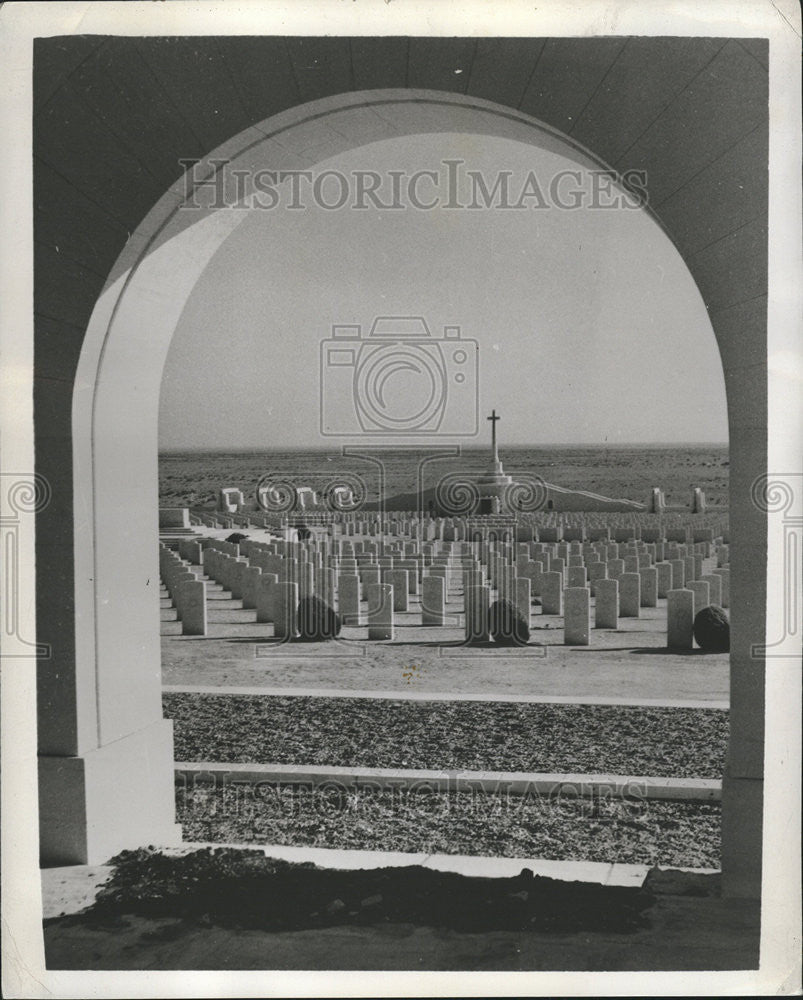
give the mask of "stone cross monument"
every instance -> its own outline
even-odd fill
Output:
[[[477,486],[479,491],[480,503],[479,513],[487,514],[505,512],[505,496],[507,489],[513,482],[513,478],[505,474],[498,452],[496,424],[501,418],[493,408],[491,415],[486,418],[491,423],[492,435],[492,450],[491,463],[487,472],[477,478]]]

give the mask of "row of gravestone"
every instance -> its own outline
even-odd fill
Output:
[[[654,564],[658,572],[658,597],[665,597],[668,590],[703,577],[702,567],[711,547],[707,542],[683,546],[672,543],[584,544],[574,543],[518,543],[516,565],[518,574],[531,580],[534,596],[540,596],[540,576],[547,571],[562,572],[566,584],[574,586],[590,585],[593,597],[597,579],[617,578],[626,572],[638,572]],[[284,558],[276,549],[283,548],[301,562],[302,571],[306,560],[313,560],[318,572],[327,564],[338,574],[343,570],[360,569],[361,573],[370,574],[372,564],[382,570],[396,568],[411,571],[410,593],[415,593],[413,570],[420,581],[424,568],[445,560],[449,553],[459,552],[464,558],[467,554],[488,568],[495,584],[496,580],[495,567],[500,555],[508,561],[512,556],[511,546],[474,546],[464,542],[457,546],[447,543],[423,544],[423,556],[415,551],[416,543],[393,543],[399,550],[393,555],[376,556],[377,549],[372,543],[364,542],[366,551],[355,551],[353,560],[348,557],[351,550],[347,543],[335,544],[346,555],[328,561],[328,549],[317,542],[307,545],[281,542],[268,545],[245,541],[241,546],[263,570],[286,576]],[[182,540],[179,545],[181,555],[197,563],[201,560],[200,543]],[[727,605],[727,546],[719,546],[716,552],[718,567],[723,568],[723,603]],[[210,547],[234,556],[240,551],[236,544],[215,540],[205,540]],[[648,599],[642,606],[654,606]],[[709,579],[713,589],[718,581]]]
[[[554,515],[536,514],[496,517],[439,517],[419,516],[414,512],[376,512],[361,511],[354,513],[308,515],[303,520],[332,535],[359,536],[404,535],[432,540],[438,538],[463,540],[489,532],[509,532],[519,541],[604,540],[684,541],[729,540],[728,517],[721,515],[712,516],[669,513],[663,516],[636,514],[601,514],[583,513]],[[280,529],[292,535],[299,526],[299,518],[280,517],[264,513],[226,514],[194,511],[191,520],[210,527],[256,527]]]
[[[276,638],[296,637],[299,607],[309,606],[314,597],[323,608],[331,608],[337,599],[339,617],[348,625],[361,625],[360,578],[356,573],[341,574],[336,591],[331,569],[324,578],[325,584],[317,594],[310,574],[300,590],[298,584],[248,565],[247,560],[211,548],[207,557],[207,574],[243,600],[243,606],[257,608],[257,621],[273,622]],[[595,627],[617,629],[619,617],[639,617],[641,607],[656,607],[659,571],[682,572],[685,566],[661,563],[611,578],[596,578]],[[720,569],[704,579],[688,581],[667,591],[667,646],[675,648],[691,648],[695,619],[701,609],[720,605],[723,582],[727,582],[728,569]],[[563,571],[553,570],[541,574],[543,613],[564,616],[564,642],[569,645],[589,645],[591,588],[564,584]],[[207,630],[205,585],[179,557],[162,544],[159,555],[162,578],[176,606],[184,634],[205,635]],[[396,613],[408,610],[409,577],[407,569],[385,570],[382,582],[372,577],[364,583],[369,639],[393,639]],[[465,640],[471,643],[488,639],[492,593],[480,565],[463,568]],[[509,566],[498,569],[494,581],[498,599],[508,603],[529,627],[532,582]],[[448,566],[444,565],[422,579],[422,625],[444,625]]]
[[[719,565],[726,565],[728,560],[728,546],[720,543],[714,545],[709,541],[695,543],[659,542],[655,543],[635,542],[620,543],[599,541],[581,543],[577,541],[553,543],[533,542],[519,542],[514,550],[511,542],[488,540],[476,542],[422,542],[418,540],[362,540],[352,543],[347,541],[312,539],[306,542],[278,540],[266,542],[245,539],[238,544],[213,538],[179,540],[179,551],[183,558],[198,563],[200,550],[209,547],[234,555],[261,552],[278,555],[294,555],[299,558],[326,558],[330,556],[361,559],[370,557],[389,558],[396,556],[413,557],[421,553],[425,557],[447,553],[477,554],[486,562],[490,552],[502,553],[508,557],[537,559],[544,555],[568,560],[571,566],[615,558],[648,557],[648,563],[692,555],[706,558],[716,551]],[[583,556],[582,563],[577,558]]]

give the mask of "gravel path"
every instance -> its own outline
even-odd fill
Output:
[[[728,713],[720,710],[606,706],[464,702],[415,702],[329,698],[164,694],[164,714],[175,721],[175,760],[315,765],[619,774],[664,777],[718,778],[722,776],[727,742]]]
[[[191,789],[177,791],[177,821],[182,824],[184,840],[193,841],[275,844],[353,849],[497,856],[715,868],[720,864],[720,807],[712,804],[604,800],[596,803],[586,800],[422,792],[404,794],[398,791],[318,792],[296,786],[243,786],[220,788],[198,785]]]

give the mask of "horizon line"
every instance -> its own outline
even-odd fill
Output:
[[[534,444],[530,443],[515,443],[498,447],[500,451],[520,449],[598,448],[602,449],[633,448],[729,448],[729,442],[680,441],[678,442],[619,442],[615,443],[601,442],[568,442]],[[158,447],[158,454],[175,454],[193,452],[205,453],[218,452],[250,454],[293,451],[316,452],[337,451],[337,446],[315,445],[297,445],[291,443],[283,446],[249,446],[243,447],[220,445],[205,446],[195,445]],[[423,450],[433,446],[431,442],[419,445],[407,443],[397,445],[399,449],[410,450]],[[461,445],[462,450],[488,450],[490,446],[486,444]],[[385,449],[393,445],[382,444]],[[445,454],[445,458],[456,457]],[[347,447],[358,447],[352,444]]]

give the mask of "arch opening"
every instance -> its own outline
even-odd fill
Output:
[[[73,402],[75,508],[87,511],[86,521],[76,522],[77,681],[81,689],[73,726],[63,743],[44,747],[47,754],[69,744],[73,753],[93,752],[158,727],[163,731],[157,767],[170,769],[158,779],[172,791],[172,758],[161,722],[158,591],[148,586],[159,577],[155,553],[139,543],[158,532],[157,497],[158,410],[162,368],[185,305],[220,247],[240,228],[249,213],[221,205],[217,174],[202,177],[194,189],[198,206],[189,214],[181,209],[187,193],[182,183],[170,190],[135,233],[113,271],[96,306],[81,355]],[[571,157],[584,170],[608,170],[600,161],[556,132],[506,108],[458,96],[405,91],[346,95],[291,110],[242,134],[208,157],[252,173],[267,161],[275,171],[302,171],[350,149],[391,137],[431,132],[461,132],[530,144]],[[170,816],[162,816],[164,832],[172,822],[172,795],[161,794],[162,807],[170,799]],[[121,502],[126,512],[124,527],[120,521]]]

